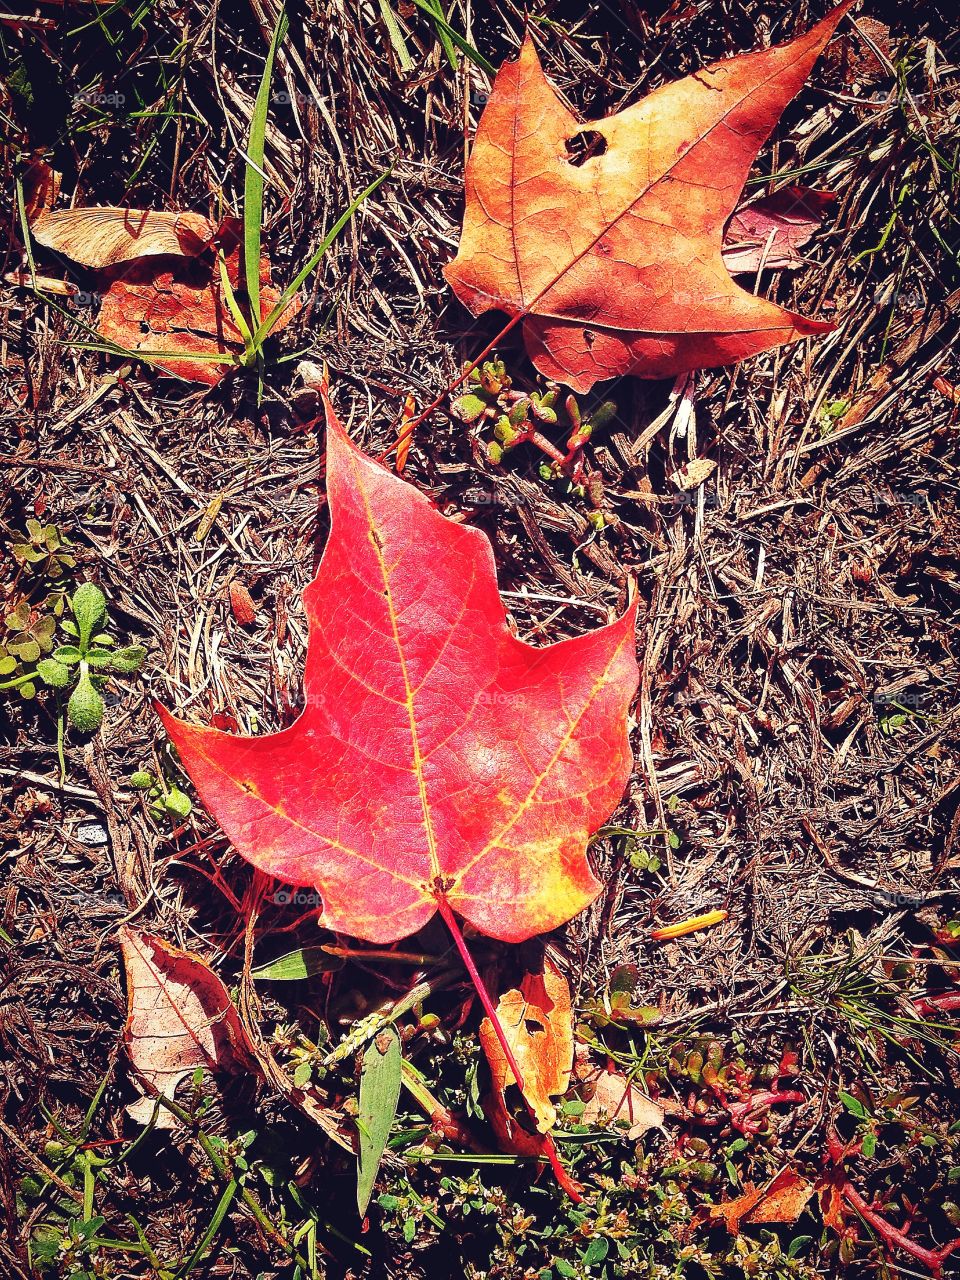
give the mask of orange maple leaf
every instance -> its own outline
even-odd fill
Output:
[[[566,107],[544,73],[529,35],[517,60],[503,64],[482,117],[466,171],[466,214],[458,255],[444,273],[460,299],[475,315],[496,308],[522,324],[527,350],[541,373],[585,393],[598,380],[629,374],[656,378],[739,360],[770,347],[830,329],[831,323],[803,318],[741,288],[731,276],[722,256],[724,224],[734,211],[754,158],[854,0],[847,1],[793,42],[715,63],[608,118],[583,124]],[[567,146],[584,133],[599,141],[594,153],[580,163]]]

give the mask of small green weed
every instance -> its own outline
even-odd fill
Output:
[[[73,593],[69,606],[72,617],[61,620],[60,627],[73,642],[57,647],[50,656],[42,656],[53,648],[55,620],[47,614],[35,621],[28,605],[21,602],[5,621],[19,628],[5,643],[6,656],[0,660],[0,673],[10,673],[17,667],[26,667],[0,685],[0,690],[16,690],[24,697],[34,697],[39,682],[62,692],[71,689],[66,709],[67,722],[80,732],[90,733],[101,727],[104,711],[102,690],[111,676],[134,674],[142,665],[147,652],[140,646],[115,647],[115,640],[102,628],[109,625],[104,594],[93,583],[84,583]]]
[[[466,379],[466,390],[451,401],[451,413],[467,425],[492,424],[494,439],[486,444],[487,460],[499,466],[505,455],[523,443],[532,443],[551,460],[540,465],[540,476],[547,481],[569,476],[581,497],[587,493],[584,477],[583,448],[596,430],[606,424],[616,413],[616,403],[606,400],[585,415],[572,393],[562,400],[559,385],[549,383],[547,391],[521,392],[513,389],[513,380],[502,360],[493,358],[472,369]],[[564,451],[543,434],[543,428],[563,427],[566,438]]]
[[[192,813],[192,802],[188,794],[182,790],[177,781],[178,770],[170,745],[166,744],[161,750],[162,754],[158,774],[145,769],[138,770],[129,776],[130,785],[136,789],[145,792],[149,814],[157,821],[166,816],[180,823]]]
[[[138,672],[147,654],[141,646],[114,647],[116,642],[102,627],[110,625],[103,593],[93,583],[85,583],[78,588],[69,603],[73,617],[60,622],[62,629],[76,643],[60,646],[51,656],[37,663],[37,673],[46,684],[61,691],[73,685],[67,705],[67,719],[74,728],[85,733],[94,732],[102,723],[104,707],[101,691],[112,674],[128,675]]]

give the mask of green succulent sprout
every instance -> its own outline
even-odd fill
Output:
[[[470,425],[485,417],[496,417],[501,409],[500,401],[511,389],[512,381],[502,360],[495,359],[486,362],[471,371],[467,378],[467,391],[451,402],[451,413],[461,421]]]

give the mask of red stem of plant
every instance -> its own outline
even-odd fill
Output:
[[[449,904],[443,898],[437,898],[438,909],[452,937],[495,1033],[521,1093],[525,1092],[523,1077],[502,1027],[495,1007],[474,961],[466,945],[461,929]]]
[[[939,1250],[931,1250],[919,1244],[876,1212],[848,1181],[841,1185],[841,1194],[858,1214],[877,1231],[888,1247],[892,1249],[899,1248],[927,1266],[934,1277],[942,1277],[944,1261],[960,1247],[960,1239],[956,1239]]]
[[[580,1186],[561,1162],[551,1134],[542,1134],[542,1152],[548,1158],[558,1183],[574,1203],[582,1203],[583,1197]]]
[[[515,1079],[528,1112],[536,1121],[536,1115],[525,1095],[523,1077],[502,1027],[495,1007],[466,944],[462,931],[450,906],[443,898],[437,898],[438,909],[452,937],[489,1019]],[[551,1134],[539,1134],[542,1152],[550,1162],[558,1183],[575,1203],[580,1203],[583,1197],[579,1186],[561,1162]]]

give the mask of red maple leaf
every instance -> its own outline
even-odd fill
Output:
[[[465,221],[458,256],[444,271],[457,296],[475,314],[498,308],[522,324],[527,350],[540,372],[583,393],[599,380],[627,374],[658,378],[742,359],[770,347],[831,328],[831,324],[804,318],[739,288],[722,258],[723,227],[735,208],[754,159],[853,0],[845,0],[828,17],[790,43],[714,63],[610,117],[583,125],[566,107],[543,72],[532,38],[527,37],[517,61],[503,64],[482,117],[467,168]],[[578,136],[593,145],[586,159],[568,149]]]
[[[454,911],[488,936],[517,942],[568,921],[595,898],[600,888],[585,858],[586,841],[619,802],[632,765],[625,718],[638,681],[634,635],[635,609],[592,633],[537,649],[512,635],[498,594],[492,548],[483,533],[443,518],[421,493],[355,449],[327,404],[327,480],[332,529],[320,568],[304,597],[310,632],[305,674],[305,709],[290,729],[262,737],[234,736],[159,712],[200,795],[242,857],[289,884],[317,886],[322,897],[322,925],[375,943],[396,940],[422,927],[438,909],[451,924]]]

